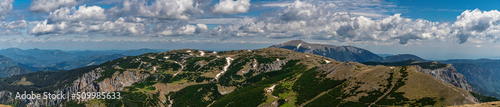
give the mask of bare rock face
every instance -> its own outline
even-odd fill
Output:
[[[77,86],[74,88],[79,87],[80,92],[81,91],[90,92],[106,92],[121,91],[126,87],[132,85],[133,83],[141,81],[147,78],[149,75],[136,72],[132,71],[125,71],[121,73],[119,72],[115,72],[113,76],[113,77],[102,80],[104,81],[97,82],[93,82],[93,81],[89,83],[88,81],[77,81],[73,83],[80,84],[88,84],[83,86],[85,87]],[[95,75],[99,75],[101,74],[97,74]],[[94,80],[97,78],[93,78]],[[89,74],[93,75],[92,73]]]
[[[66,86],[65,88],[57,90],[50,93],[58,93],[62,92],[65,94],[69,93],[84,92],[107,92],[122,91],[125,87],[130,86],[134,83],[141,81],[149,77],[149,74],[140,73],[139,71],[133,71],[115,72],[111,78],[107,78],[101,81],[95,81],[102,77],[101,72],[105,71],[101,68],[96,68],[96,69],[84,74],[84,75],[77,79],[73,81],[72,85]],[[28,99],[24,101],[26,101],[28,106],[36,107],[42,105],[55,105],[63,101],[57,99],[51,100],[44,100],[40,99],[32,100]],[[0,92],[0,96],[7,98],[11,98],[13,93],[4,91]],[[79,102],[83,101],[87,101],[87,99],[70,99],[75,100]]]
[[[99,89],[88,89],[91,88],[95,88],[95,83],[93,82],[97,79],[102,77],[102,75],[100,73],[104,71],[102,68],[98,68],[94,70],[85,74],[81,77],[72,82],[72,86],[68,89],[72,89],[73,90],[69,90],[74,92],[79,91],[83,89],[87,89],[84,91],[96,91]],[[92,87],[87,87],[90,86]]]
[[[13,100],[14,100],[12,96],[16,96],[12,94],[14,93],[7,91],[0,91],[0,98],[3,98],[1,99],[0,100],[2,102],[13,102]]]
[[[471,92],[477,92],[477,91],[473,89],[473,87],[468,84],[466,80],[465,76],[458,72],[457,71],[453,66],[452,64],[447,64],[446,67],[434,69],[423,69],[422,67],[418,66],[414,66],[418,71],[429,74],[437,78],[438,79],[451,84],[455,86]]]
[[[80,78],[74,81],[72,86],[70,86],[66,89],[69,89],[71,93],[72,92],[107,92],[122,91],[125,87],[130,86],[134,83],[145,80],[150,75],[148,74],[140,73],[140,71],[131,71],[115,72],[111,78],[107,78],[101,81],[95,81],[98,79],[102,77],[100,73],[104,71],[103,70],[98,68],[92,72],[87,73],[83,76]],[[87,101],[85,100],[76,100],[79,101]]]
[[[275,61],[271,62],[273,63],[263,64],[259,64],[261,65],[257,67],[259,68],[256,68],[258,72],[267,72],[271,71],[280,70],[282,69],[282,66],[286,64],[286,61],[284,60],[279,60]]]
[[[91,88],[95,88],[96,83],[94,81],[99,78],[102,77],[100,73],[104,71],[102,68],[97,68],[85,74],[84,75],[77,79],[73,81],[72,85],[67,86],[64,88],[53,92],[56,92],[63,91],[63,93],[67,93],[86,92],[98,92],[97,89],[88,89]],[[29,106],[48,105],[54,105],[62,101],[56,100],[45,100],[37,99],[39,100],[27,101],[29,102],[28,104]],[[73,100],[81,101],[82,100],[72,99]],[[83,90],[86,89],[88,90]]]

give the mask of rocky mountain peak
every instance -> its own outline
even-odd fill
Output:
[[[301,40],[294,40],[280,44],[271,46],[271,47],[282,48],[292,50],[298,52],[305,53],[309,53],[323,56],[334,59],[338,61],[345,61],[358,62],[377,61],[381,61],[385,60],[380,56],[376,55],[369,51],[364,49],[352,46],[339,46],[324,44],[314,44],[305,42]]]
[[[395,55],[384,57],[386,63],[387,62],[396,62],[410,60],[422,61],[420,62],[426,61],[426,60],[415,55],[411,54],[397,54],[399,55]]]

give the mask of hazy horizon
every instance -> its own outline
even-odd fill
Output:
[[[97,48],[92,48],[93,46],[85,46],[82,48],[48,48],[26,47],[4,47],[6,48],[0,46],[0,49],[16,48],[24,50],[32,49],[51,50],[74,51],[84,51],[88,50],[93,51],[122,50],[147,49],[162,50],[190,49],[204,50],[211,51],[226,51],[230,50],[257,49],[266,48],[272,45],[276,45],[271,43],[267,44],[262,43],[260,44],[248,43],[244,44],[240,43],[218,43],[206,44],[200,43],[196,44],[186,43],[182,45],[172,46],[168,43],[153,43],[158,45],[148,46],[153,44],[143,44],[144,46],[138,45],[134,45],[137,47],[118,47],[110,46],[111,48],[104,48],[101,46],[109,46],[109,45],[96,44],[94,45]],[[449,53],[445,53],[437,54],[433,53],[427,54],[427,52],[422,52],[404,53],[404,51],[412,51],[403,49],[409,49],[404,46],[396,47],[392,46],[382,47],[379,46],[377,47],[366,45],[363,46],[355,46],[357,47],[365,49],[375,54],[389,54],[393,55],[402,54],[411,54],[416,55],[425,59],[432,60],[437,60],[460,59],[484,59],[482,58],[491,59],[500,59],[500,56],[494,56],[496,55],[488,56],[476,56],[464,54],[456,53],[458,54]],[[235,45],[241,46],[237,48],[226,48]],[[304,41],[306,42],[323,44],[327,43]],[[336,45],[338,46],[348,46],[350,45]],[[337,44],[327,44],[330,45],[335,45]],[[109,43],[115,45],[115,43]],[[213,48],[217,46],[219,48]],[[120,46],[120,44],[116,45]]]

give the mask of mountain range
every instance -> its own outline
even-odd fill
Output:
[[[489,92],[495,92],[491,88],[482,86],[487,84],[475,83],[475,81],[495,83],[480,78],[488,74],[472,75],[476,72],[462,73],[467,66],[460,66],[455,69],[455,64],[459,64],[463,60],[435,61],[428,61],[417,56],[408,54],[392,55],[381,57],[367,50],[351,46],[338,46],[306,43],[300,40],[295,40],[266,48],[253,50],[211,51],[188,49],[149,53],[136,56],[123,56],[119,54],[110,54],[120,58],[114,59],[94,54],[92,58],[85,58],[77,60],[60,62],[60,66],[88,64],[83,67],[71,66],[77,68],[64,71],[47,71],[16,75],[0,79],[0,103],[18,106],[164,106],[211,106],[215,107],[226,106],[247,106],[251,107],[260,106],[350,106],[456,106],[466,104],[476,104],[481,102],[498,101],[495,97],[482,96]],[[80,92],[122,92],[122,99],[73,99],[69,100],[14,99],[13,93],[20,91],[32,91],[36,93],[61,91],[65,93]],[[495,65],[491,64],[487,66],[481,64],[492,63],[487,61],[471,61],[482,70]],[[92,59],[108,60],[98,64],[79,63],[82,62],[97,62]],[[91,53],[94,51],[85,51]]]
[[[355,62],[396,62],[409,60],[426,61],[426,60],[415,55],[409,54],[388,55],[388,54],[382,55],[385,57],[382,57],[367,50],[360,48],[352,46],[339,46],[322,44],[318,44],[308,43],[301,40],[294,40],[280,44],[271,46],[271,47],[282,48],[291,50],[303,53],[309,53],[323,56],[334,59],[338,61],[342,61],[342,62],[346,61]]]
[[[147,53],[158,52],[162,52],[166,50],[145,49],[147,48],[142,49],[128,50],[115,50],[93,51],[73,51],[51,50],[45,50],[34,48],[36,49],[30,49],[24,50],[17,48],[7,48],[9,49],[4,49],[0,50],[0,55],[2,55],[10,58],[17,62],[21,63],[35,67],[48,67],[56,63],[59,63],[67,61],[76,60],[82,59],[94,56],[95,55],[107,55],[120,54],[126,56],[134,56]]]
[[[134,56],[147,53],[160,52],[167,51],[165,50],[145,49],[123,50],[115,50],[93,51],[88,50],[86,51],[71,51],[53,50],[31,49],[24,50],[16,48],[9,48],[0,50],[0,55],[2,63],[0,63],[0,77],[5,77],[32,72],[43,71],[51,71],[68,70],[93,65],[97,65],[107,61],[119,58],[126,56]]]
[[[152,53],[135,56],[129,56],[106,62],[100,65],[80,68],[68,71],[50,72],[39,72],[14,76],[0,80],[1,100],[7,104],[15,104],[63,106],[95,106],[99,105],[112,106],[209,106],[215,107],[226,106],[314,106],[391,106],[395,105],[404,106],[424,106],[428,105],[441,106],[469,104],[474,104],[481,101],[466,90],[443,81],[429,74],[421,72],[419,66],[370,66],[355,62],[341,62],[328,58],[312,54],[301,53],[279,48],[265,48],[254,50],[241,50],[217,52],[185,49],[158,53]],[[51,92],[55,91],[72,92],[110,92],[117,91],[122,93],[122,99],[111,100],[107,99],[71,99],[74,101],[58,100],[33,100],[27,99],[25,103],[17,103],[25,100],[14,100],[12,94],[16,91]]]
[[[315,44],[309,43],[299,40],[293,40],[288,42],[276,45],[270,46],[273,47],[282,48],[304,53],[310,53],[327,57],[340,61],[350,61],[361,62],[365,64],[372,65],[382,65],[401,66],[421,64],[426,64],[420,62],[431,62],[412,54],[400,54],[396,55],[386,54],[374,54],[367,50],[361,48],[350,46],[339,46],[320,44]],[[440,74],[445,78],[458,77],[462,78],[463,77],[468,79],[464,79],[459,83],[455,83],[449,82],[453,79],[442,80],[454,84],[458,87],[463,86],[464,80],[472,86],[476,90],[472,90],[468,85],[469,88],[463,88],[466,89],[471,89],[468,91],[477,92],[484,95],[493,96],[500,98],[500,78],[498,78],[500,73],[500,60],[478,59],[479,60],[456,59],[454,60],[442,60],[434,63],[448,63],[449,65],[442,64],[444,65],[440,68],[447,68],[443,71],[448,73]],[[432,75],[436,76],[436,73],[444,72],[442,71],[437,72],[435,71]],[[439,78],[444,78],[442,77],[436,77]],[[457,75],[450,75],[455,74]]]
[[[367,50],[359,48],[352,46],[337,46],[333,45],[315,44],[305,42],[301,40],[294,40],[280,44],[271,46],[271,47],[282,48],[291,50],[303,53],[309,53],[323,56],[334,59],[338,61],[342,61],[342,62],[346,61],[355,62],[366,62],[370,61],[379,62],[384,61],[384,58],[381,57]]]

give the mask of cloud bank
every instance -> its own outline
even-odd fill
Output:
[[[200,8],[200,5],[198,1],[190,0],[157,0],[153,2],[153,3],[149,5],[146,1],[140,0],[125,0],[122,5],[121,7],[114,7],[109,10],[114,16],[118,16],[123,17],[130,16],[148,18],[152,18],[165,20],[186,19],[190,19],[193,15],[202,14],[205,12]]]
[[[78,7],[78,11],[75,7],[71,8],[66,7],[58,9],[53,12],[51,12],[46,20],[37,24],[30,30],[29,29],[29,34],[40,36],[41,35],[53,35],[76,34],[102,34],[118,36],[159,36],[182,35],[190,35],[207,31],[207,26],[203,24],[199,24],[196,26],[185,24],[180,24],[158,23],[153,25],[153,21],[138,17],[120,17],[116,19],[110,18],[110,16],[105,12],[106,10],[98,6],[89,6],[83,5]]]
[[[487,42],[498,42],[500,35],[500,12],[496,10],[484,11],[478,9],[465,11],[453,22],[434,22],[422,19],[412,19],[403,17],[399,14],[386,15],[352,12],[338,11],[354,5],[361,10],[366,9],[360,7],[386,6],[382,4],[366,3],[356,3],[348,5],[337,2],[311,2],[297,1],[278,6],[270,5],[279,9],[272,13],[258,17],[207,18],[202,15],[223,14],[235,14],[248,12],[251,5],[250,0],[222,0],[214,5],[209,7],[210,2],[199,0],[157,0],[153,1],[135,0],[125,0],[118,5],[109,9],[96,6],[81,5],[77,7],[63,7],[67,4],[75,5],[70,0],[52,8],[45,9],[50,12],[46,19],[35,24],[28,30],[28,34],[35,35],[64,35],[68,34],[81,35],[90,35],[97,34],[113,36],[148,37],[152,36],[159,37],[169,36],[176,37],[184,36],[201,37],[220,39],[231,38],[258,38],[263,37],[275,39],[288,39],[294,38],[322,40],[331,40],[341,42],[365,42],[399,44],[408,44],[431,40],[444,41],[452,41],[458,43],[472,42],[476,43]],[[27,27],[31,24],[23,20],[14,22],[2,22],[0,29],[5,29],[3,34],[13,33]],[[2,5],[0,14],[10,11],[12,7],[4,9]],[[206,24],[222,24],[216,27],[210,27]],[[369,16],[384,16],[380,18],[374,18]],[[62,0],[52,0],[52,2],[62,2]],[[271,4],[261,4],[267,7]],[[212,11],[203,11],[207,9]]]
[[[412,19],[401,17],[401,14],[397,14],[387,17],[379,19],[374,19],[350,13],[340,12],[332,12],[327,10],[334,10],[341,7],[333,3],[319,4],[311,4],[306,2],[296,1],[285,9],[285,10],[270,18],[247,18],[234,25],[226,27],[222,27],[212,30],[213,35],[220,35],[241,37],[264,36],[277,39],[284,38],[305,38],[321,40],[336,40],[342,42],[351,42],[362,41],[386,43],[392,43],[407,44],[411,41],[433,40],[446,41],[455,41],[459,43],[465,43],[469,37],[479,41],[485,41],[496,42],[500,34],[500,27],[498,23],[500,22],[500,14],[497,10],[487,11],[482,11],[478,9],[464,11],[461,15],[457,17],[457,21],[453,23],[447,23],[433,22],[422,19]]]
[[[18,35],[22,34],[22,32],[18,30],[20,29],[24,29],[28,27],[28,22],[24,20],[16,20],[18,21],[4,22],[0,22],[0,35]]]
[[[6,18],[5,15],[6,14],[11,11],[13,7],[12,6],[13,0],[0,0],[0,20],[2,20]]]
[[[67,7],[74,6],[78,4],[75,0],[33,0],[30,6],[30,11],[38,13],[45,13],[50,12],[54,10],[58,9],[62,7]]]
[[[361,16],[340,12],[325,11],[338,8],[337,4],[319,4],[315,5],[306,2],[296,1],[274,17],[270,18],[248,18],[235,25],[219,28],[220,30],[215,31],[212,33],[219,33],[216,35],[239,36],[265,36],[271,38],[308,38],[322,40],[336,40],[344,42],[349,41],[367,41],[388,42],[397,40],[401,44],[406,44],[412,40],[419,40],[438,39],[444,37],[450,29],[447,26],[447,24],[441,24],[437,22],[432,22],[420,19],[414,20],[402,17],[398,14],[377,20]]]
[[[235,0],[237,1],[229,0],[222,0],[214,6],[213,11],[214,13],[229,14],[247,13],[251,5],[250,0]]]

